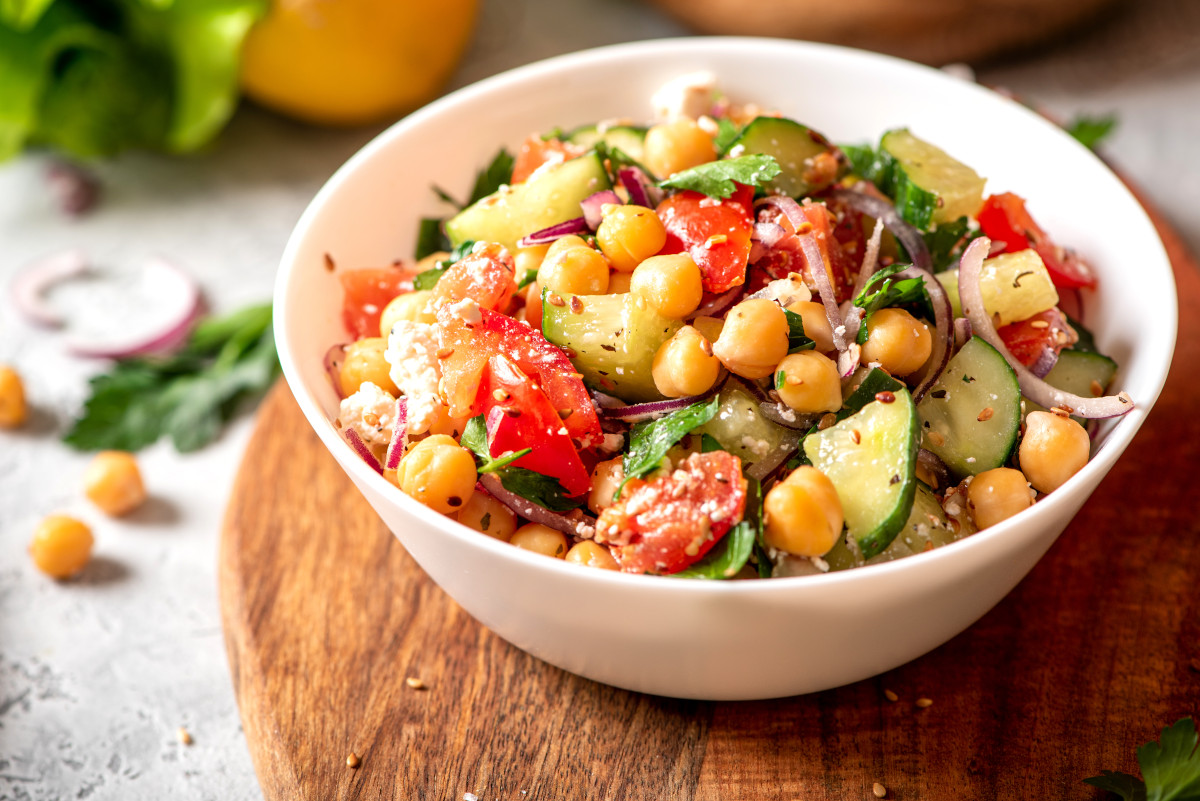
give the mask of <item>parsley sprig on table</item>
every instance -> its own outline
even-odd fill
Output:
[[[1103,771],[1101,776],[1084,779],[1085,783],[1118,795],[1126,801],[1197,801],[1200,797],[1200,750],[1197,750],[1198,736],[1193,718],[1184,718],[1162,730],[1160,741],[1146,743],[1137,749],[1137,758],[1144,779],[1120,772]]]
[[[259,305],[218,318],[208,318],[198,325],[183,348],[170,356],[118,359],[109,372],[91,378],[91,394],[81,415],[64,438],[64,443],[81,450],[111,449],[137,451],[166,435],[180,452],[194,451],[213,441],[244,400],[266,391],[280,370],[272,334],[270,305]]]

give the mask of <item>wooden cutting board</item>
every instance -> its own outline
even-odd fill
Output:
[[[246,736],[266,799],[508,799],[712,799],[873,799],[873,783],[882,783],[891,799],[1096,799],[1100,794],[1080,781],[1105,769],[1138,773],[1134,748],[1180,717],[1200,714],[1200,529],[1195,508],[1200,441],[1196,396],[1200,389],[1200,272],[1178,237],[1155,216],[1176,270],[1182,310],[1179,343],[1167,388],[1132,446],[1063,536],[1016,590],[972,628],[930,654],[874,679],[810,696],[764,702],[712,703],[671,700],[613,689],[563,672],[523,653],[482,628],[430,581],[379,521],[314,435],[282,382],[262,407],[227,513],[220,552],[220,592],[227,647]],[[352,751],[362,761],[356,769],[346,765]]]

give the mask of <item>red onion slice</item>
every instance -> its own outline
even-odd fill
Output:
[[[55,160],[46,169],[46,184],[60,210],[69,217],[79,217],[90,211],[95,205],[99,197],[101,188],[99,181],[90,173],[74,163]]]
[[[630,405],[614,408],[605,408],[601,412],[605,417],[629,423],[636,423],[657,418],[687,407],[695,403],[709,399],[717,392],[715,387],[706,394]]]
[[[46,294],[56,284],[88,272],[88,261],[86,255],[78,248],[58,252],[37,260],[20,273],[10,286],[10,295],[15,307],[30,323],[40,326],[57,328],[65,324],[62,315],[47,303]]]
[[[919,402],[940,377],[954,352],[955,333],[952,306],[942,284],[929,272],[915,266],[911,266],[895,274],[895,278],[902,279],[920,277],[933,306],[935,316],[932,349],[927,368],[913,393],[913,402]]]
[[[838,367],[841,377],[845,378],[852,374],[860,360],[860,348],[852,339],[847,337],[847,326],[843,318],[826,265],[815,239],[811,233],[798,235],[802,251],[825,309],[827,318],[830,324],[833,343],[838,352]]]
[[[871,236],[867,242],[864,255],[851,297],[857,297],[878,268],[878,261],[884,227],[882,221],[877,219]]]
[[[858,212],[879,220],[902,244],[914,265],[931,272],[933,271],[932,259],[923,237],[915,228],[903,220],[893,204],[889,201],[857,190],[841,188],[837,188],[831,191],[831,196],[846,203],[846,205]]]
[[[604,205],[623,205],[620,198],[613,190],[603,190],[587,197],[580,203],[586,224],[591,231],[597,230],[603,219],[602,209]]]
[[[969,320],[965,318],[956,318],[953,325],[954,335],[954,347],[956,353],[973,335],[971,324]]]
[[[793,410],[784,403],[767,400],[768,401],[760,401],[759,408],[760,414],[766,419],[783,427],[800,431],[806,431],[819,422],[823,415],[817,414],[800,413]]]
[[[357,431],[351,428],[347,428],[342,431],[344,437],[359,456],[365,462],[374,470],[378,473],[382,474],[383,468],[379,461]]]
[[[504,488],[499,478],[491,473],[479,476],[479,483],[483,489],[520,516],[532,522],[542,524],[571,536],[589,538],[594,535],[595,520],[576,509],[568,515],[556,513]]]
[[[772,209],[786,216],[796,231],[800,230],[807,220],[800,205],[796,200],[784,195],[770,195],[755,202],[755,210]]]
[[[1059,351],[1054,348],[1047,346],[1043,346],[1042,350],[1034,364],[1029,366],[1030,372],[1039,378],[1044,378],[1053,368],[1058,361]]]
[[[943,460],[931,451],[921,448],[917,452],[917,464],[924,468],[936,482],[932,489],[937,490],[944,489],[952,485],[949,470]]]
[[[404,455],[408,445],[407,426],[407,399],[402,397],[396,400],[393,425],[393,433],[386,452],[384,463],[385,469],[397,469]]]
[[[344,360],[346,344],[338,344],[333,346],[328,350],[323,358],[323,366],[333,388],[339,399],[343,399],[345,396],[342,390],[340,375],[341,366]]]
[[[747,475],[761,482],[787,460],[790,455],[795,452],[799,444],[800,438],[799,431],[785,438],[773,449],[761,458],[748,465],[745,470]]]
[[[1135,404],[1127,393],[1096,398],[1087,398],[1063,391],[1053,387],[1035,375],[1012,355],[999,335],[984,308],[979,279],[982,264],[992,245],[986,237],[979,237],[969,245],[961,260],[959,270],[959,293],[964,313],[970,321],[974,334],[984,339],[1001,353],[1016,373],[1022,394],[1045,408],[1062,408],[1077,416],[1092,419],[1120,416],[1132,410]]]
[[[745,289],[744,285],[738,285],[720,294],[707,296],[693,313],[687,316],[687,320],[693,320],[698,317],[720,317],[730,308],[734,305],[741,296]]]
[[[68,349],[77,356],[118,359],[164,352],[183,344],[202,311],[202,300],[198,285],[192,277],[176,265],[162,258],[153,258],[147,262],[138,277],[137,293],[145,299],[136,305],[153,313],[150,320],[111,320],[111,330],[104,334],[79,331],[69,332],[64,341]]]
[[[522,237],[517,243],[518,248],[551,243],[560,238],[567,235],[587,233],[589,230],[587,222],[584,217],[580,216],[548,227]]]
[[[662,201],[663,193],[654,183],[644,171],[639,168],[630,166],[619,169],[618,174],[618,179],[629,195],[632,204],[654,209]]]

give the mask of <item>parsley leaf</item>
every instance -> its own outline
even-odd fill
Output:
[[[503,185],[511,182],[514,164],[514,158],[503,146],[487,166],[477,176],[467,205],[470,205],[494,193]]]
[[[850,164],[852,173],[878,185],[883,178],[886,171],[885,163],[876,149],[868,145],[840,145],[839,147],[846,156]]]
[[[468,420],[460,439],[460,444],[475,454],[477,459],[477,472],[481,474],[494,473],[500,480],[504,488],[552,511],[568,511],[581,505],[581,501],[575,501],[568,498],[564,489],[557,479],[525,468],[513,466],[512,463],[531,452],[531,447],[496,458],[491,457],[488,443],[485,419],[482,414]]]
[[[640,478],[654,471],[670,448],[689,432],[711,420],[716,414],[719,404],[719,396],[715,396],[709,401],[697,402],[654,421],[638,424],[632,431],[629,448],[623,459],[623,466],[625,478],[614,497],[618,497],[625,484],[634,478]]]
[[[982,235],[982,230],[970,230],[968,218],[964,216],[952,222],[937,224],[933,230],[922,235],[929,250],[934,272],[940,272],[956,266],[967,246],[976,238]]]
[[[722,159],[697,166],[677,173],[665,180],[659,182],[660,187],[698,191],[711,197],[722,199],[730,197],[736,190],[736,184],[757,186],[774,178],[781,172],[780,166],[771,155],[754,154],[731,159]]]
[[[414,259],[419,260],[439,251],[445,251],[450,249],[450,243],[441,227],[443,220],[439,218],[422,218],[419,223],[418,236],[414,254]]]
[[[743,129],[727,118],[723,117],[717,120],[718,127],[718,131],[714,139],[713,144],[718,154],[723,156],[741,135]]]
[[[815,348],[815,341],[805,335],[802,316],[790,310],[784,308],[784,314],[789,326],[788,345],[788,354]]]
[[[435,266],[416,275],[413,280],[414,290],[432,290],[451,266],[469,255],[475,244],[475,240],[467,240],[451,251],[450,255],[447,259],[436,262]]]
[[[864,318],[858,334],[857,340],[860,345],[867,340],[869,319],[876,310],[888,307],[909,306],[918,306],[922,316],[933,317],[929,307],[930,303],[921,277],[896,280],[893,276],[910,265],[897,264],[885,267],[876,272],[867,282],[853,301],[853,305],[864,309]]]
[[[1127,801],[1195,801],[1200,798],[1200,752],[1197,748],[1198,738],[1195,722],[1190,718],[1184,718],[1162,730],[1159,742],[1152,741],[1138,747],[1137,756],[1143,777],[1143,781],[1122,772],[1104,771],[1101,776],[1084,779],[1084,782],[1121,796]]]
[[[531,452],[532,448],[525,448],[515,452],[511,452],[498,458],[492,458],[487,440],[486,423],[482,414],[468,420],[460,439],[460,444],[473,452],[479,460],[477,472],[481,474],[497,472],[501,470]]]
[[[757,480],[748,477],[744,517],[740,522],[733,526],[713,549],[700,560],[686,569],[671,575],[676,577],[717,580],[734,578],[747,562],[762,531],[762,510],[761,487]]]
[[[701,452],[705,453],[717,451],[724,451],[725,449],[715,437],[707,433],[702,433],[701,438]]]
[[[1117,125],[1116,115],[1110,114],[1100,117],[1093,117],[1082,115],[1075,117],[1065,128],[1066,132],[1090,149],[1095,150],[1097,146],[1113,132]]]
[[[536,269],[527,269],[525,273],[518,282],[518,289],[523,289],[533,282],[537,280],[538,270]]]
[[[142,357],[117,360],[111,371],[91,379],[91,393],[80,416],[64,437],[64,443],[81,450],[113,449],[135,451],[153,443],[165,434],[180,452],[196,451],[217,437],[224,423],[232,417],[242,401],[267,390],[279,372],[271,325],[271,306],[264,305],[248,308],[225,317],[205,320],[198,326],[180,352],[164,357]]]

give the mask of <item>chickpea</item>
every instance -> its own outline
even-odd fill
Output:
[[[19,375],[13,368],[5,365],[0,365],[0,428],[15,428],[23,424],[27,417],[28,411],[24,393],[23,384]]]
[[[96,455],[84,474],[85,494],[93,503],[110,516],[120,516],[132,511],[142,504],[147,496],[137,462],[133,454],[121,451],[104,451]]]
[[[537,283],[553,291],[587,295],[607,293],[610,270],[609,263],[601,253],[589,247],[575,236],[558,239],[550,248],[539,269]],[[556,248],[559,243],[569,239],[581,241],[579,246]]]
[[[613,497],[624,478],[623,467],[623,458],[618,458],[598,463],[592,471],[591,480],[591,489],[588,496],[587,503],[588,508],[595,514],[599,515],[604,509],[612,505]]]
[[[436,415],[427,433],[448,435],[456,439],[460,437],[470,417],[452,417],[449,412],[449,408],[443,404],[439,404],[436,409]]]
[[[587,567],[609,570],[619,570],[617,562],[607,549],[591,540],[583,540],[570,548],[565,557],[566,562]]]
[[[535,280],[528,285],[526,289],[524,313],[525,311],[525,319],[534,329],[541,330],[542,310],[541,289],[541,285]]]
[[[496,539],[506,542],[510,540],[517,527],[517,517],[508,507],[489,494],[475,491],[457,514],[457,519],[460,523]]]
[[[714,352],[727,369],[739,376],[752,379],[764,378],[772,374],[779,363],[787,355],[789,327],[782,308],[772,301],[763,298],[745,300],[737,304],[728,314],[720,335],[713,347]]]
[[[632,275],[630,291],[644,298],[661,314],[672,319],[681,319],[698,309],[703,293],[702,275],[699,268],[687,253],[651,256],[637,266]]]
[[[542,258],[543,264],[546,258],[557,258],[559,255],[567,250],[580,247],[588,247],[587,242],[581,237],[577,235],[565,235],[555,240],[548,245],[544,246],[546,250]]]
[[[1035,411],[1028,414],[1025,421],[1026,429],[1019,448],[1018,455],[1021,469],[1035,490],[1044,493],[1053,492],[1087,464],[1090,454],[1090,439],[1084,427],[1071,418],[1044,411]]]
[[[1002,467],[982,472],[973,478],[967,490],[967,504],[972,518],[980,530],[998,523],[1033,505],[1035,494],[1030,488],[1025,475],[1019,470]]]
[[[610,275],[608,291],[608,294],[620,294],[629,293],[631,289],[632,273],[628,272],[619,272],[614,270]]]
[[[815,301],[798,301],[788,306],[787,309],[801,315],[805,335],[816,343],[815,349],[819,352],[824,353],[832,352],[835,348],[832,338],[832,331],[824,305]]]
[[[720,375],[721,363],[713,353],[712,344],[695,328],[689,325],[678,331],[659,348],[655,355],[652,366],[652,377],[659,392],[670,399],[700,394],[712,388]]]
[[[600,249],[612,264],[615,270],[626,273],[631,272],[644,260],[658,253],[666,242],[666,230],[654,210],[638,205],[613,205],[604,205],[602,221],[596,232],[596,240]]]
[[[450,252],[438,251],[428,255],[417,261],[415,268],[416,273],[424,272],[437,267],[438,262],[450,260],[451,256]]]
[[[385,357],[388,342],[382,337],[359,339],[347,346],[339,373],[342,395],[348,396],[356,392],[363,383],[369,381],[394,396],[399,395],[399,391],[390,376],[390,366]]]
[[[414,290],[416,291],[402,293],[389,302],[381,314],[380,321],[380,336],[385,339],[389,336],[394,324],[400,320],[406,320],[431,324],[436,322],[436,317],[429,308],[429,302],[433,294],[430,290]]]
[[[666,178],[677,172],[715,160],[717,156],[712,136],[706,132],[693,120],[686,118],[679,118],[668,122],[657,124],[648,130],[644,141],[643,162],[657,177]]]
[[[402,460],[397,471],[397,482],[404,492],[434,510],[443,513],[450,513],[462,507],[473,492],[477,477],[474,459],[471,453],[457,444],[451,436],[439,434],[429,436],[416,444]]]
[[[534,523],[529,523],[517,529],[510,539],[510,543],[520,548],[544,555],[556,558],[564,558],[568,550],[568,542],[566,537],[563,533],[542,524]]]
[[[550,243],[519,248],[514,252],[514,265],[515,275],[518,282],[531,270],[536,272],[540,267],[550,248]],[[583,244],[582,240],[578,241]]]
[[[841,379],[835,362],[828,357],[811,350],[789,354],[778,364],[774,383],[781,399],[793,410],[804,413],[836,411],[842,407]]]
[[[918,370],[929,358],[932,351],[932,337],[926,325],[904,310],[895,308],[885,308],[877,311],[867,320],[868,336],[861,349],[863,363],[876,362],[893,375],[906,376]]]
[[[822,556],[835,546],[842,531],[844,520],[843,508],[832,481],[816,467],[802,465],[768,492],[764,501],[765,526],[764,537],[769,546],[797,556],[810,557]]]
[[[717,341],[724,326],[724,320],[720,318],[704,316],[700,316],[691,321],[691,325],[694,327],[712,343]]]
[[[37,568],[48,575],[58,579],[66,579],[80,572],[89,562],[94,541],[90,528],[82,522],[69,516],[56,514],[46,517],[36,529],[29,551]]]

